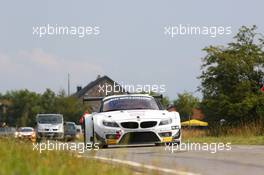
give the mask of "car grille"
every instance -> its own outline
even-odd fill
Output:
[[[141,122],[140,127],[143,128],[148,128],[153,127],[157,125],[157,122],[155,121],[147,121],[145,122]]]
[[[137,129],[139,126],[137,122],[122,122],[121,125],[123,128],[133,129]]]
[[[132,144],[149,143],[155,143],[160,141],[157,135],[153,132],[128,132],[130,133],[126,133],[121,139],[119,143],[122,144]]]
[[[158,134],[160,135],[158,136],[163,137],[171,137],[172,135],[172,133],[170,132],[163,132]]]

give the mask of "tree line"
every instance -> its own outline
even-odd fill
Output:
[[[200,77],[201,83],[200,90],[203,94],[203,98],[200,105],[208,121],[213,124],[222,119],[226,120],[231,125],[238,125],[242,123],[261,122],[263,127],[264,117],[264,92],[260,89],[263,87],[264,77],[264,38],[263,34],[257,32],[257,26],[247,27],[243,26],[235,36],[232,42],[228,43],[227,46],[210,46],[205,48],[204,51],[208,54],[202,59],[203,63],[201,68],[202,72]]]
[[[205,120],[209,122],[209,126],[218,126],[221,120],[230,126],[238,126],[242,124],[255,123],[259,123],[264,129],[264,85],[264,35],[257,32],[257,27],[255,26],[250,27],[242,26],[234,37],[232,41],[225,46],[208,46],[202,50],[206,52],[206,56],[202,60],[201,70],[202,72],[198,78],[200,79],[201,83],[197,90],[201,92],[202,96],[201,100],[193,96],[192,93],[185,92],[177,95],[177,99],[173,101],[175,107],[180,114],[182,119],[185,120],[191,115],[193,107],[201,110],[205,116]],[[167,103],[168,99],[164,101]]]
[[[68,97],[64,91],[57,94],[49,89],[45,89],[47,90],[41,94],[34,92],[32,92],[26,89],[25,90],[11,91],[3,95],[0,95],[0,102],[2,102],[2,109],[4,108],[3,105],[7,104],[8,107],[6,111],[1,110],[0,115],[0,122],[4,122],[8,125],[13,126],[35,126],[35,116],[39,113],[59,113],[64,115],[65,121],[73,121],[78,123],[79,118],[81,117],[84,111],[89,110],[89,106],[87,104],[83,104],[82,101],[74,97]]]

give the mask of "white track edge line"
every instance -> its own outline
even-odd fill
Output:
[[[124,164],[135,167],[140,167],[152,170],[154,170],[162,172],[174,174],[179,175],[200,175],[200,174],[184,171],[177,171],[173,169],[163,168],[150,165],[147,165],[132,161],[123,160],[119,159],[115,159],[104,157],[99,156],[95,156],[89,157],[91,156],[85,156],[77,155],[77,157],[81,157],[94,158],[100,160],[107,161],[111,161],[111,162]]]

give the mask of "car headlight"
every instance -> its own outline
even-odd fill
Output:
[[[119,127],[117,123],[116,122],[108,121],[103,121],[103,125],[109,127]]]
[[[174,130],[179,129],[179,126],[177,125],[175,126],[171,126],[171,129]]]
[[[171,118],[169,119],[161,120],[159,124],[160,125],[167,125],[172,123],[172,119]]]

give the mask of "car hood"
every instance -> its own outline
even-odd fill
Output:
[[[38,124],[38,128],[40,129],[44,128],[43,129],[47,128],[54,129],[58,129],[61,124],[62,126],[62,123],[58,124]]]
[[[29,132],[19,132],[20,135],[32,135],[33,133],[33,131]]]
[[[157,119],[157,120],[170,117],[168,111],[162,110],[125,110],[123,111],[117,111],[105,112],[96,114],[96,117],[103,117],[104,119],[107,118],[110,120],[119,121],[139,120]]]

